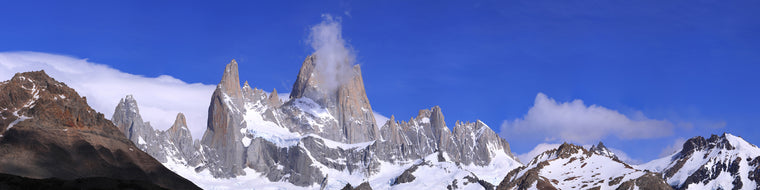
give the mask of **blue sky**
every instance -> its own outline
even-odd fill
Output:
[[[182,3],[146,1],[114,2],[47,2],[6,2],[0,8],[0,51],[30,51],[67,55],[110,66],[123,72],[150,77],[168,75],[189,83],[218,84],[224,65],[234,58],[240,63],[240,78],[259,88],[288,92],[304,58],[313,51],[307,43],[310,27],[320,23],[322,13],[342,18],[343,37],[356,52],[358,64],[362,65],[365,86],[374,110],[385,115],[406,119],[416,115],[417,110],[440,105],[450,126],[457,120],[483,120],[497,132],[516,119],[524,120],[540,92],[559,103],[580,99],[586,106],[597,105],[618,112],[633,120],[663,121],[671,124],[659,135],[627,136],[611,132],[585,141],[603,140],[609,147],[620,149],[636,160],[645,161],[658,157],[663,149],[681,138],[728,132],[744,137],[752,143],[760,143],[759,75],[760,63],[760,18],[758,1],[585,1],[581,2],[499,1],[385,1],[375,2],[353,1],[281,1],[267,2],[230,1],[209,3],[194,2]],[[525,153],[540,143],[557,143],[565,140],[516,135],[503,131],[515,153]]]

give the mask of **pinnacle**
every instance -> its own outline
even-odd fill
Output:
[[[187,128],[186,119],[184,114],[180,112],[180,113],[177,114],[174,124],[171,126],[180,126],[186,128]]]

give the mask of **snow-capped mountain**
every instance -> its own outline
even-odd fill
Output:
[[[159,160],[171,169],[205,188],[244,188],[253,185],[274,186],[284,188],[315,188],[338,189],[345,187],[364,186],[383,189],[419,186],[430,187],[444,183],[453,188],[481,189],[492,187],[503,179],[511,169],[521,166],[510,149],[508,143],[482,122],[456,122],[452,130],[445,124],[442,109],[436,106],[431,109],[420,110],[418,116],[407,121],[397,121],[394,116],[382,126],[377,125],[363,85],[360,68],[355,65],[351,79],[343,83],[334,91],[323,90],[320,74],[316,69],[313,54],[304,61],[288,100],[283,102],[277,95],[276,90],[270,93],[251,87],[247,80],[241,88],[237,66],[234,60],[226,66],[222,79],[211,97],[207,130],[199,142],[189,147],[188,137],[169,139],[169,132],[156,131],[139,117],[139,110],[133,97],[128,96],[117,107],[114,120],[130,139],[152,155],[167,158]],[[403,184],[397,180],[402,174],[424,176],[406,180]],[[437,177],[426,177],[434,173]]]
[[[707,139],[700,136],[692,138],[686,141],[680,151],[666,157],[638,166],[640,168],[662,173],[664,178],[668,184],[678,189],[759,189],[758,184],[760,180],[760,148],[754,145],[749,143],[740,137],[725,133],[722,136],[714,135]]]
[[[599,154],[595,152],[587,150],[580,146],[564,143],[560,147],[545,152],[535,157],[526,165],[513,170],[507,175],[496,189],[596,189],[671,189],[658,174],[643,170],[636,169],[629,165],[611,157],[605,154]]]

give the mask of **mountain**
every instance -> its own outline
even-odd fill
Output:
[[[596,145],[592,145],[592,147],[588,150],[590,151],[596,154],[597,154],[609,157],[614,159],[618,159],[618,157],[611,151],[601,142],[600,142]]]
[[[611,157],[606,154],[600,154],[596,152],[587,150],[581,146],[565,143],[556,148],[538,155],[527,164],[511,171],[509,173],[498,186],[497,189],[614,189],[672,189],[669,185],[655,173],[644,170],[636,169],[629,165]],[[601,145],[596,147],[604,147]]]
[[[194,141],[187,126],[184,114],[178,113],[172,126],[166,131],[155,130],[148,122],[143,122],[137,102],[132,95],[128,95],[121,99],[117,106],[111,119],[114,125],[118,127],[126,137],[132,141],[139,149],[147,153],[162,163],[172,162],[181,163],[192,166],[198,165],[203,159],[201,154],[197,151],[199,147],[198,140]]]
[[[174,173],[165,167],[150,155],[142,151],[133,143],[110,121],[87,105],[87,100],[65,84],[54,80],[43,71],[18,73],[10,80],[0,83],[0,127],[0,172],[30,178],[58,178],[64,180],[71,180],[100,177],[117,180],[133,180],[149,182],[165,188],[174,189],[199,189],[193,183]]]
[[[167,158],[160,161],[167,167],[206,188],[243,188],[253,185],[277,186],[283,188],[315,188],[338,189],[345,187],[368,187],[380,189],[412,187],[416,184],[431,184],[431,180],[445,181],[454,188],[473,187],[487,188],[503,179],[509,170],[521,165],[510,150],[508,142],[501,138],[482,121],[470,122],[456,122],[452,130],[446,125],[441,107],[420,110],[418,116],[407,121],[397,121],[394,116],[382,126],[377,125],[363,85],[360,66],[354,66],[352,75],[332,91],[322,88],[324,78],[315,68],[316,60],[312,54],[305,60],[294,84],[294,90],[284,102],[277,96],[276,89],[269,93],[257,88],[252,88],[247,80],[241,88],[236,60],[226,65],[220,82],[211,97],[207,129],[198,144],[181,148],[177,140],[166,140],[172,136],[154,130],[139,117],[139,111],[132,96],[128,96],[117,107],[113,119],[117,126],[130,126],[143,128],[127,134],[138,145],[143,140],[146,147],[140,147],[152,155]],[[407,183],[392,183],[403,174],[426,175],[423,171],[443,174],[442,178],[418,178]],[[185,155],[198,155],[198,162],[180,162],[189,158],[171,152],[181,152]],[[445,155],[443,160],[429,160],[435,155]],[[189,144],[188,137],[182,137],[183,144]],[[423,169],[409,171],[413,167]],[[467,180],[479,181],[474,183]]]
[[[740,137],[725,133],[721,136],[713,135],[706,139],[700,136],[689,139],[683,145],[681,150],[669,156],[655,160],[637,167],[662,173],[665,180],[669,184],[677,189],[759,189],[758,184],[760,181],[760,148],[754,145],[749,143]]]

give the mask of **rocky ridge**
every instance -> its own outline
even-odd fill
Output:
[[[672,188],[659,177],[659,174],[634,168],[629,165],[612,158],[606,155],[586,150],[581,146],[565,143],[555,149],[549,150],[535,157],[526,165],[510,171],[509,173],[498,186],[497,189],[614,189],[670,189]]]
[[[261,175],[271,181],[286,182],[304,187],[342,188],[348,184],[368,184],[374,188],[389,188],[391,184],[383,183],[396,177],[407,168],[438,152],[445,154],[450,168],[486,183],[497,183],[507,172],[493,172],[491,168],[514,168],[520,165],[511,151],[508,143],[482,122],[456,122],[453,131],[447,127],[440,106],[418,111],[418,116],[407,121],[398,121],[393,117],[380,129],[377,125],[363,85],[360,68],[356,65],[351,80],[341,84],[335,92],[328,92],[320,88],[320,74],[314,70],[314,56],[309,56],[303,63],[289,100],[282,102],[274,89],[272,94],[250,86],[248,80],[240,87],[236,60],[231,62],[225,67],[222,79],[213,94],[209,108],[209,119],[206,133],[190,155],[201,155],[201,161],[185,164],[199,172],[207,171],[216,178],[233,178],[249,175]],[[135,120],[123,123],[144,123],[136,117],[128,117]],[[156,132],[157,139],[167,138]],[[169,146],[157,142],[153,146]],[[172,139],[173,144],[182,144]],[[165,155],[172,151],[164,151]],[[387,175],[395,172],[399,174]]]

